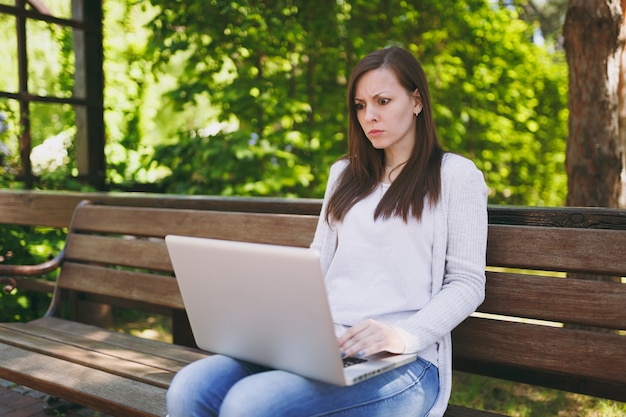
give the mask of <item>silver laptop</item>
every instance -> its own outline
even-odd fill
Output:
[[[332,321],[318,255],[311,249],[168,235],[166,242],[196,343],[203,350],[222,354],[277,369],[285,370],[310,378],[338,385],[351,385],[383,372],[413,361],[417,355],[395,355],[383,353],[364,358],[365,362],[344,366]]]

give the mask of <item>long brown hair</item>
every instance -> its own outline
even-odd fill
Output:
[[[412,216],[420,220],[426,197],[432,206],[439,200],[441,189],[440,173],[442,156],[444,152],[439,142],[433,117],[427,81],[423,69],[415,57],[408,51],[399,47],[391,47],[372,52],[363,58],[352,70],[348,86],[349,127],[348,134],[349,153],[343,157],[348,159],[349,164],[340,177],[336,188],[329,200],[326,221],[334,220],[341,221],[352,206],[372,192],[381,181],[385,166],[384,150],[374,148],[366,136],[357,118],[355,103],[355,94],[357,83],[366,72],[381,68],[385,68],[393,72],[402,86],[411,94],[417,89],[423,108],[416,120],[416,142],[409,160],[386,192],[376,208],[374,218],[398,216],[403,218],[405,222]]]

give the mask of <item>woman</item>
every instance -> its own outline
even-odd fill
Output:
[[[339,387],[311,380],[283,371],[268,369],[219,355],[196,362],[183,369],[175,378],[168,392],[168,410],[171,417],[209,416],[441,416],[445,411],[451,388],[451,330],[475,310],[484,298],[486,238],[487,234],[486,187],[482,175],[468,159],[442,151],[436,134],[426,77],[420,65],[411,53],[401,48],[393,47],[373,52],[358,63],[351,74],[348,89],[349,121],[349,153],[332,167],[317,229],[311,248],[319,252],[342,356],[366,356],[383,351],[395,353],[418,353],[418,360],[350,387]]]

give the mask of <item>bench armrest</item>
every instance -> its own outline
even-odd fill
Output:
[[[51,260],[35,265],[0,265],[0,285],[2,285],[5,292],[10,292],[17,287],[17,282],[16,277],[27,277],[40,276],[53,271],[60,266],[64,257],[64,250]]]

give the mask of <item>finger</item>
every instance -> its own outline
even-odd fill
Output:
[[[367,329],[368,325],[366,322],[361,322],[349,328],[338,338],[340,345],[341,345],[356,337],[362,332]]]
[[[385,350],[385,345],[384,341],[378,340],[373,339],[375,338],[366,338],[358,341],[348,347],[344,346],[343,354],[345,358],[346,357],[354,356],[359,357],[369,356],[380,352]]]
[[[372,326],[372,323],[362,323],[349,330],[351,331],[340,340],[340,346],[344,356],[359,356],[357,357],[367,356],[378,352],[384,348],[384,339],[375,326]]]

